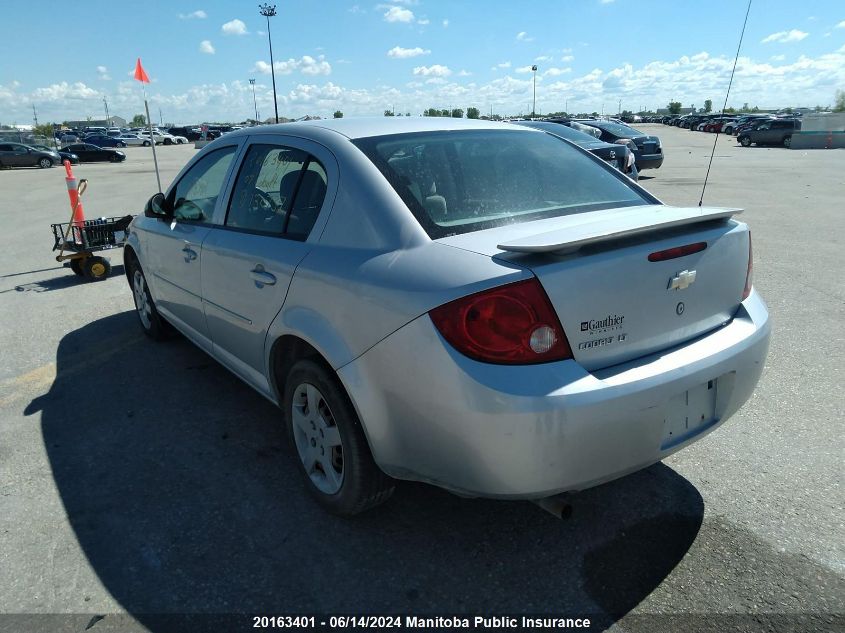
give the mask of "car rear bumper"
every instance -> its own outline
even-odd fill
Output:
[[[657,153],[655,154],[641,154],[636,158],[636,162],[638,170],[651,169],[656,169],[661,167],[665,156],[661,153]]]
[[[377,464],[392,477],[429,482],[465,495],[505,498],[537,498],[587,488],[645,467],[696,441],[723,423],[749,399],[760,377],[769,346],[770,326],[766,305],[753,291],[730,324],[681,346],[600,371],[588,372],[574,361],[524,366],[503,366],[477,362],[458,353],[441,338],[427,314],[404,326],[338,372],[359,414]],[[712,384],[716,389],[711,418],[693,423],[692,432],[678,431],[678,403]]]

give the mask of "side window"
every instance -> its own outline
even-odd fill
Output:
[[[299,188],[296,193],[285,232],[292,237],[305,240],[308,236],[318,216],[324,200],[327,188],[327,177],[324,169],[321,164],[312,158],[303,173]]]
[[[211,152],[194,164],[191,168],[182,178],[170,194],[169,201],[173,210],[174,219],[198,221],[209,219],[212,215],[217,198],[224,184],[224,180],[236,150],[236,146],[229,146]]]
[[[283,234],[290,214],[296,192],[302,178],[303,169],[309,162],[308,154],[300,150],[276,145],[262,144],[255,144],[249,147],[236,181],[226,219],[226,226],[277,235]]]

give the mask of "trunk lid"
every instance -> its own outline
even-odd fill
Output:
[[[530,222],[444,238],[438,242],[479,253],[531,270],[538,278],[554,306],[572,348],[574,359],[590,371],[603,368],[678,345],[729,322],[738,308],[744,288],[748,262],[748,226],[730,219],[739,209],[675,208],[657,205],[600,211]],[[700,242],[707,246],[699,252],[660,261],[649,261],[649,254]]]

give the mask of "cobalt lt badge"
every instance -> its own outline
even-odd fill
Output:
[[[668,287],[669,290],[684,290],[694,283],[697,274],[695,270],[690,271],[685,269],[684,271],[680,272],[674,277],[670,279]]]

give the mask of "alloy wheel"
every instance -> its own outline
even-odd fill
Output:
[[[133,291],[135,303],[139,318],[143,326],[146,330],[150,330],[152,326],[151,312],[151,308],[148,296],[144,277],[140,270],[135,269],[133,277]]]

